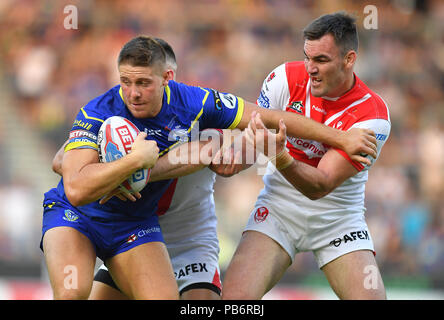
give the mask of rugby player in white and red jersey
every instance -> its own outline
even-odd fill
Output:
[[[276,284],[293,261],[297,252],[312,251],[320,268],[326,276],[332,288],[340,299],[386,299],[384,285],[374,255],[373,243],[365,219],[364,195],[369,166],[352,160],[342,151],[319,142],[286,136],[285,125],[282,121],[278,135],[270,132],[261,121],[260,114],[251,118],[248,130],[251,140],[260,139],[258,128],[266,131],[261,133],[265,144],[269,135],[276,139],[277,149],[264,180],[265,186],[258,198],[236,252],[229,266],[224,280],[223,299],[259,299]],[[303,115],[324,124],[344,131],[354,128],[367,128],[376,132],[378,155],[388,137],[391,127],[387,105],[357,77],[353,70],[357,55],[358,38],[354,19],[343,12],[318,17],[304,29],[304,47],[305,61],[290,62],[280,65],[266,77],[257,103],[264,108],[283,110]]]

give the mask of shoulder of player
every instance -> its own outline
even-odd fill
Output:
[[[177,82],[171,79],[168,84],[165,88],[166,102],[169,105],[179,107],[186,105],[189,107],[197,106],[202,107],[205,98],[208,97],[210,89],[197,86],[190,85],[183,83]]]
[[[117,85],[104,93],[94,98],[87,103],[81,110],[85,118],[89,118],[99,120],[104,120],[108,117],[115,115],[124,115],[124,108],[123,97],[120,90],[120,85]]]
[[[293,92],[298,88],[304,88],[307,82],[308,74],[306,73],[304,63],[301,61],[293,61],[291,62],[286,62],[276,67],[268,74],[263,83],[262,87],[263,93],[261,94],[272,93]]]
[[[291,61],[293,62],[289,62],[285,63],[285,70],[286,74],[289,84],[296,85],[304,85],[306,84],[309,77],[307,71],[306,73],[305,65],[303,61]]]
[[[290,62],[286,62],[274,68],[267,76],[264,82],[271,84],[274,79],[286,78],[290,85],[290,79],[292,80],[291,83],[298,80],[303,82],[308,78],[308,74],[305,70],[305,66],[303,61],[292,61]]]
[[[356,101],[354,102],[358,107],[360,118],[371,119],[381,119],[385,120],[390,121],[389,111],[388,106],[384,100],[380,96],[370,89],[358,78],[357,82],[356,95],[355,93]]]

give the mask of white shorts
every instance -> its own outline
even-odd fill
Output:
[[[178,212],[172,212],[158,218],[171,261],[180,293],[186,290],[194,288],[208,288],[220,294],[221,287],[219,263],[219,242],[217,236],[217,219],[214,208],[214,201],[210,198],[202,199],[200,206],[191,208]]]
[[[293,262],[295,255],[299,252],[312,251],[320,268],[331,261],[347,253],[358,250],[374,250],[373,242],[364,217],[364,212],[358,213],[349,211],[337,212],[333,215],[325,214],[321,212],[313,213],[312,209],[305,209],[301,206],[296,205],[289,193],[274,194],[263,189],[249,218],[245,231],[251,230],[261,232],[276,241],[288,254]]]

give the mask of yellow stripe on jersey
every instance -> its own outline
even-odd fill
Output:
[[[75,142],[69,143],[65,146],[64,151],[64,152],[81,147],[90,147],[94,149],[98,150],[98,146],[96,143],[90,142],[83,142],[79,141],[81,142]]]
[[[171,94],[171,90],[168,85],[165,87],[165,91],[167,96],[167,102],[168,106],[170,104]]]
[[[205,109],[202,108],[199,113],[198,113],[196,117],[193,121],[189,129],[188,130],[188,134],[191,131],[195,124],[196,123],[203,113],[203,110]]]
[[[199,87],[201,89],[206,92],[206,93],[202,101],[202,106],[204,106],[210,92],[207,90],[203,88]]]
[[[88,119],[95,120],[103,123],[104,121],[104,120],[97,118],[88,116],[85,110],[84,111],[84,107],[83,107],[79,110],[81,110],[85,118]]]
[[[120,87],[119,90],[119,94],[123,102],[125,103],[124,100],[122,91],[122,87]]]
[[[241,120],[243,115],[244,109],[244,101],[242,98],[238,97],[237,96],[238,102],[238,108],[236,116],[233,122],[228,128],[229,129],[233,129],[237,127]]]
[[[192,129],[201,116],[202,116],[203,112],[204,109],[202,108],[193,121],[191,125],[187,131],[189,133]],[[183,142],[181,141],[177,141],[177,142],[173,144],[159,153],[159,157],[161,156],[176,146],[178,144]]]
[[[168,147],[159,153],[159,157],[160,157],[170,150],[171,149],[173,149],[177,144],[181,143],[181,141],[177,141],[177,142]]]

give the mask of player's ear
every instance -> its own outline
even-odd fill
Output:
[[[173,79],[174,74],[172,72],[170,69],[166,69],[163,73],[162,78],[163,78],[163,82],[162,80],[164,86],[167,86],[169,81],[169,80]]]
[[[174,71],[172,69],[167,69],[166,71],[168,81],[169,80],[174,80]]]
[[[346,69],[347,68],[351,68],[354,66],[357,56],[357,55],[356,51],[352,50],[349,50],[344,57],[344,61]]]

